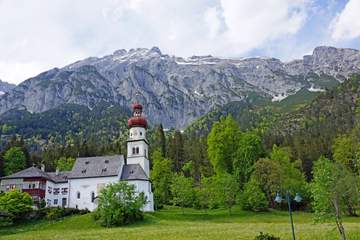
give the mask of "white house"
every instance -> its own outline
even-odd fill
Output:
[[[135,186],[137,192],[143,192],[146,197],[147,201],[143,209],[145,211],[154,211],[153,197],[150,179],[150,170],[148,156],[148,143],[146,136],[147,121],[142,115],[142,106],[136,102],[133,106],[133,116],[128,120],[129,134],[129,138],[127,142],[127,155],[126,160],[123,155],[91,157],[77,158],[72,170],[68,172],[46,172],[42,169],[32,167],[2,178],[0,184],[0,191],[8,191],[15,188],[28,192],[32,196],[38,206],[41,200],[45,200],[47,206],[59,206],[93,210],[97,208],[97,203],[96,199],[100,192],[100,190],[108,184],[122,181],[126,181]]]

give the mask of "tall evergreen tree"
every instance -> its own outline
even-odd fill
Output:
[[[168,156],[171,160],[173,164],[173,170],[176,172],[180,172],[185,162],[184,149],[184,144],[183,137],[180,131],[176,130],[174,134],[174,135],[169,138],[168,152]]]
[[[166,140],[162,123],[155,128],[155,134],[154,145],[154,149],[158,149],[160,150],[163,157],[166,157]]]

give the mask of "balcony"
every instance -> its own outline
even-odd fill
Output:
[[[16,190],[22,191],[23,187],[23,184],[10,184],[8,185],[0,185],[0,192],[5,192],[9,191],[13,189],[18,189]]]

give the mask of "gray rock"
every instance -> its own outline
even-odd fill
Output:
[[[15,84],[11,84],[3,81],[0,78],[0,96],[8,92],[16,86]]]
[[[172,127],[183,128],[191,122],[215,107],[223,105],[232,101],[242,101],[250,95],[256,95],[275,100],[280,100],[298,91],[302,88],[320,89],[324,87],[317,79],[324,75],[341,82],[360,69],[360,54],[358,50],[350,49],[339,49],[331,47],[317,47],[312,54],[301,59],[285,63],[273,58],[222,59],[211,56],[193,56],[189,58],[184,58],[163,54],[157,46],[150,49],[141,48],[128,50],[117,50],[112,54],[100,58],[92,57],[73,63],[61,69],[53,69],[25,81],[7,93],[0,97],[0,114],[14,108],[25,108],[31,112],[42,112],[56,107],[65,103],[76,103],[91,108],[102,101],[130,106],[130,103],[136,99],[140,100],[145,107],[146,114],[151,123],[163,123],[166,128]]]

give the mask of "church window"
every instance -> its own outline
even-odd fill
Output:
[[[140,131],[140,136],[142,136],[142,131]]]
[[[78,190],[77,195],[77,199],[80,199],[80,192]]]
[[[136,147],[136,154],[139,154],[139,147]]]
[[[91,192],[91,202],[94,203],[95,199],[95,193],[93,192]]]

